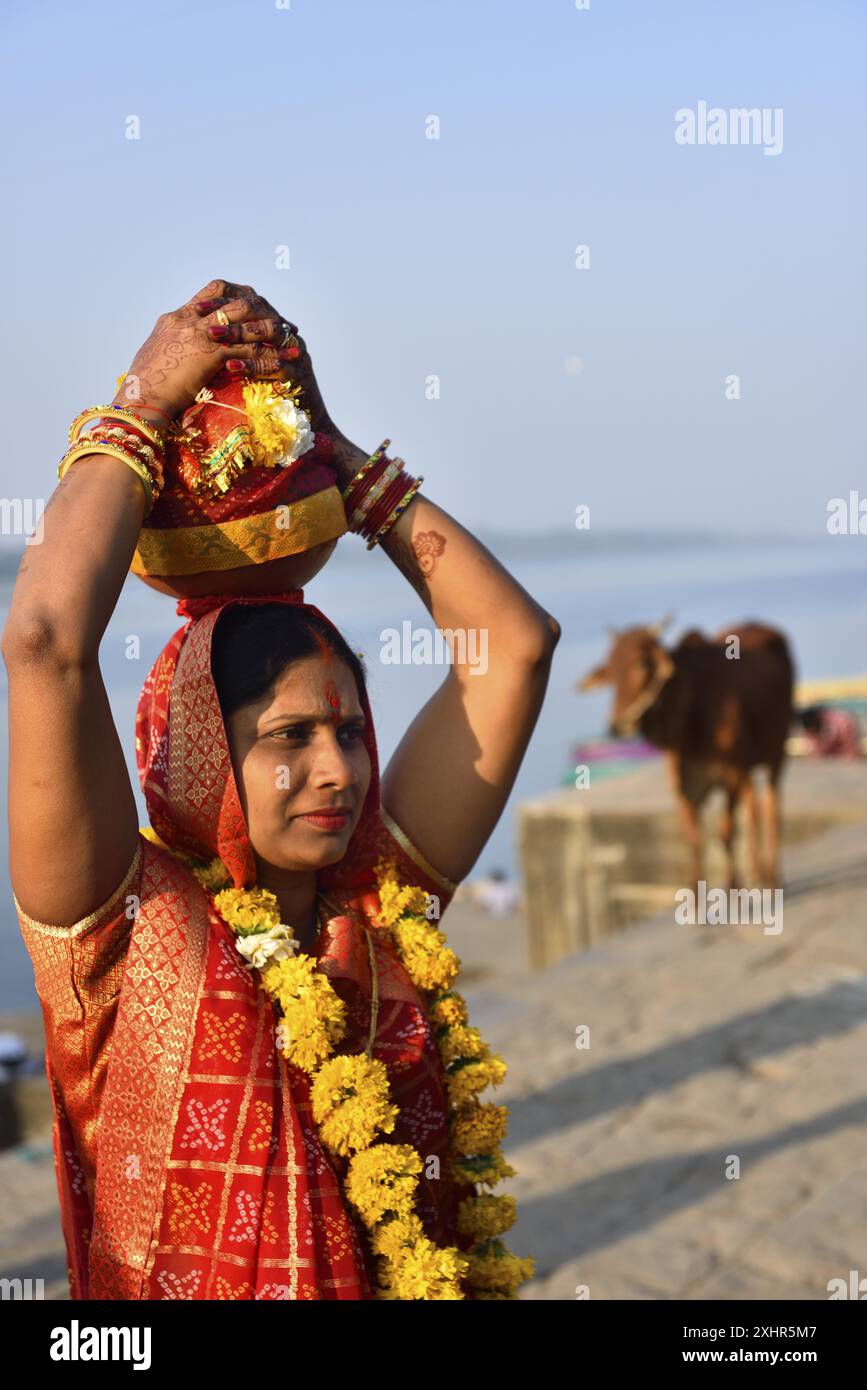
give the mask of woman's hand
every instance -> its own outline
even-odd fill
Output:
[[[214,311],[208,315],[209,328],[221,344],[230,346],[229,362],[234,358],[243,363],[236,374],[248,377],[288,379],[302,388],[301,404],[310,418],[313,429],[338,433],[325,406],[306,343],[299,335],[297,326],[287,320],[267,301],[248,286],[227,285],[221,281],[215,281],[203,292],[213,305]],[[213,291],[228,294],[236,293],[250,304],[250,315],[246,319],[236,315],[224,298],[215,298]],[[215,325],[215,312],[221,306],[231,321],[227,326]],[[283,347],[287,323],[292,336],[288,345]]]
[[[313,414],[314,429],[324,427],[315,419],[326,415],[303,342],[285,346],[287,323],[252,287],[214,279],[180,308],[160,316],[151,335],[137,353],[115,399],[114,404],[152,406],[170,417],[188,408],[204,385],[221,385],[234,376],[279,378],[290,374],[304,388],[305,408]],[[294,334],[296,325],[287,326]]]
[[[313,430],[329,433],[334,445],[334,461],[340,486],[346,486],[369,454],[351,442],[335,425],[325,405],[304,340],[298,334],[296,325],[285,320],[271,304],[249,287],[214,279],[181,308],[161,316],[148,340],[139,350],[114,400],[114,405],[130,405],[146,413],[149,406],[170,417],[187,408],[204,385],[219,387],[234,378],[287,379],[303,388],[300,403],[310,418]],[[219,310],[229,323],[220,323],[216,318]],[[165,423],[159,417],[151,422],[159,428]],[[287,325],[292,337],[287,344]]]

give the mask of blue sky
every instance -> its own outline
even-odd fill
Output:
[[[828,499],[864,484],[863,342],[865,317],[865,8],[861,0],[644,3],[464,3],[336,3],[314,0],[129,5],[79,2],[72,6],[6,6],[3,49],[5,325],[2,366],[10,404],[3,493],[48,497],[71,417],[85,405],[105,400],[159,313],[184,301],[214,274],[253,284],[303,327],[333,416],[365,448],[389,434],[411,471],[426,474],[425,493],[470,526],[573,528],[576,505],[590,504],[592,529],[715,527],[823,532]],[[674,139],[676,109],[712,105],[783,108],[784,150],[775,158],[756,147],[680,147]],[[591,269],[575,270],[575,245],[590,245]],[[741,377],[741,400],[725,399],[727,375]],[[127,116],[140,118],[141,139],[125,139]],[[440,377],[440,399],[425,399],[425,379]],[[440,139],[424,138],[428,116],[440,118]],[[290,269],[274,266],[279,245],[290,246]]]

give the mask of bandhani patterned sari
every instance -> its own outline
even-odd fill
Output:
[[[376,1263],[366,1230],[342,1193],[347,1161],[324,1149],[311,1115],[309,1076],[285,1060],[275,1043],[275,1009],[238,953],[233,934],[180,854],[206,860],[218,854],[238,889],[256,883],[256,871],[211,668],[211,638],[220,612],[229,602],[303,602],[300,590],[288,595],[182,601],[177,611],[188,618],[159,655],[143,686],[136,721],[137,762],[152,827],[141,834],[130,868],[109,901],[71,927],[34,922],[16,905],[44,1013],[47,1042],[46,1069],[53,1097],[55,1163],[73,1299],[367,1299],[376,1296]],[[372,995],[379,994],[372,1056],[384,1062],[399,1116],[389,1141],[413,1145],[425,1162],[415,1206],[426,1235],[437,1244],[467,1250],[473,1241],[458,1231],[458,1203],[476,1188],[454,1178],[449,1159],[445,1072],[425,1006],[387,934],[378,927],[377,860],[392,860],[400,881],[419,886],[446,906],[455,888],[414,847],[381,807],[376,747],[369,702],[363,698],[372,783],[345,858],[318,875],[318,885],[333,907],[312,952],[346,1006],[347,1029],[338,1051],[361,1052],[370,1040]]]

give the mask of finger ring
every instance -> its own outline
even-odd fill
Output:
[[[223,309],[218,309],[215,316],[218,324],[224,326],[228,326],[230,321],[227,315]]]
[[[298,341],[295,335],[293,325],[285,321],[280,321],[284,330],[284,337],[280,347],[284,348],[288,346],[298,346]]]

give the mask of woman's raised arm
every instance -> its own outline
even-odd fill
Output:
[[[452,650],[451,664],[446,679],[409,726],[382,776],[382,806],[436,870],[458,883],[473,866],[501,816],[537,720],[545,694],[553,653],[560,636],[559,624],[469,531],[418,491],[380,544],[415,589]],[[342,482],[345,487],[366,457],[338,432]]]
[[[382,805],[436,869],[457,883],[470,872],[502,814],[542,707],[560,627],[555,618],[534,600],[478,539],[419,492],[384,539],[382,547],[417,591],[439,630],[451,634],[452,664],[443,683],[414,719],[388,764],[382,785]]]
[[[50,498],[42,518],[43,540],[25,551],[1,645],[8,675],[10,877],[23,912],[39,920],[62,926],[74,923],[112,895],[129,867],[136,847],[137,819],[133,795],[98,664],[98,646],[130,564],[145,506],[143,487],[133,472],[115,457],[94,454],[71,468]]]
[[[71,925],[105,901],[118,887],[133,860],[138,832],[137,808],[99,666],[99,647],[130,566],[145,510],[143,486],[131,469],[112,455],[92,454],[73,463],[53,493],[43,513],[41,542],[25,547],[2,640],[9,690],[9,793],[10,869],[13,890],[25,914],[58,926]],[[259,318],[269,308],[248,289],[216,280],[180,309],[162,316],[129,370],[140,385],[140,399],[158,408],[133,407],[157,427],[162,413],[170,416],[188,404],[228,358],[251,359],[265,373],[279,369],[276,348],[262,345],[283,340],[279,319]],[[244,324],[250,341],[226,346],[208,333],[219,305],[233,323]]]

